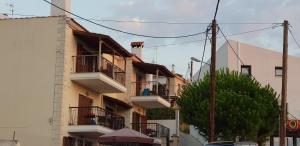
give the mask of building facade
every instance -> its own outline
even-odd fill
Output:
[[[282,80],[282,53],[273,51],[268,49],[258,47],[248,44],[243,43],[236,41],[231,40],[229,45],[228,43],[223,44],[217,51],[217,61],[216,65],[217,69],[224,68],[244,73],[252,76],[263,85],[269,84],[277,93],[280,97],[281,92]],[[299,98],[300,88],[297,84],[300,82],[300,78],[298,76],[300,73],[300,66],[299,68],[300,61],[299,57],[288,55],[288,69],[287,94],[288,112],[291,113],[287,116],[299,119],[300,117],[300,100]],[[193,76],[193,80],[197,80],[202,78],[204,74],[209,72],[209,66],[205,63],[199,76],[199,71]],[[203,141],[202,137],[196,136],[198,132],[193,132],[195,136]],[[210,60],[206,61],[209,65]],[[193,131],[194,130],[192,126]]]
[[[99,136],[125,127],[129,127],[154,138],[159,145],[170,145],[170,129],[157,123],[149,123],[147,119],[146,110],[154,108],[171,108],[171,95],[179,90],[173,85],[176,79],[175,75],[164,66],[144,62],[138,51],[142,49],[142,42],[137,42],[132,44],[134,54],[129,52],[108,35],[91,33],[74,20],[64,16],[50,16],[46,17],[0,19],[0,64],[1,68],[0,85],[1,100],[0,105],[0,139],[10,139],[13,132],[22,146],[58,146],[62,145],[93,146],[99,145],[97,140]],[[165,78],[164,82],[158,82],[158,78]]]

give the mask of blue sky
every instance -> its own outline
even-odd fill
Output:
[[[210,22],[212,18],[217,0],[104,0],[72,0],[72,12],[87,18],[100,19],[130,20],[151,21],[188,22]],[[217,19],[222,29],[227,34],[231,34],[271,26],[271,24],[261,24],[257,25],[251,24],[223,24],[227,22],[266,22],[268,23],[281,22],[285,19],[289,20],[292,26],[292,30],[300,42],[300,20],[298,15],[300,14],[300,0],[221,0],[220,7]],[[185,76],[190,57],[200,58],[203,50],[203,42],[188,43],[179,45],[174,45],[156,48],[151,46],[170,44],[179,44],[182,42],[204,39],[204,35],[182,39],[154,39],[131,36],[111,31],[89,23],[84,21],[77,20],[91,31],[110,35],[122,45],[130,50],[130,41],[145,41],[145,48],[144,55],[146,61],[150,62],[155,59],[157,53],[157,62],[171,68],[171,64],[175,64],[175,70]],[[120,23],[99,21],[99,23],[126,31],[143,34],[166,36],[172,36],[188,34],[204,31],[208,24],[180,25],[152,24],[130,23]],[[229,37],[231,39],[278,51],[282,50],[282,27],[239,36]],[[15,14],[19,14],[45,16],[50,14],[50,6],[41,0],[0,0],[0,13],[9,13],[10,7],[6,4],[13,3]],[[290,39],[289,49],[290,54],[300,56],[300,49],[298,49],[292,39]],[[208,45],[205,55],[206,60],[210,55],[210,45]],[[218,39],[218,47],[224,43],[224,39]],[[199,68],[199,64],[195,64],[195,69]]]

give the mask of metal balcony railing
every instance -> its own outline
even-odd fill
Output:
[[[132,90],[131,95],[134,96],[160,96],[166,98],[169,96],[169,90],[167,85],[165,84],[161,84],[155,81],[148,81],[146,82],[132,82]]]
[[[80,73],[97,72],[101,72],[108,76],[109,77],[115,80],[123,85],[125,85],[125,71],[123,70],[119,67],[112,63],[112,62],[101,56],[100,59],[102,60],[99,60],[99,55],[81,55],[77,56],[73,56],[73,72],[76,73]]]
[[[69,125],[99,125],[110,128],[111,129],[116,129],[114,130],[120,129],[125,127],[125,118],[109,111],[107,111],[101,108],[96,106],[91,106],[93,107],[70,107],[70,116]]]
[[[167,137],[171,136],[170,135],[170,129],[164,126],[157,123],[132,123],[132,129],[142,133],[148,136],[156,138]]]

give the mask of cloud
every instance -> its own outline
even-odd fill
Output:
[[[222,22],[267,22],[271,23],[276,22],[280,23],[284,20],[289,20],[292,26],[292,29],[296,38],[300,41],[300,19],[298,19],[298,14],[300,14],[300,0],[250,0],[246,1],[238,0],[221,0],[218,13],[217,20],[220,24],[219,25],[226,34],[237,33],[260,28],[271,26],[271,24],[259,25],[242,25],[222,24]],[[115,2],[110,8],[111,15],[105,18],[109,19],[128,20],[153,21],[186,22],[211,22],[212,17],[213,17],[217,0],[134,0],[126,1],[120,0]],[[161,36],[171,36],[189,34],[204,31],[208,24],[186,25],[152,24],[128,23],[110,23],[111,26],[127,31],[142,34]],[[159,48],[159,59],[162,64],[171,62],[168,57],[171,51],[175,55],[172,61],[180,67],[184,69],[191,56],[201,58],[203,47],[203,42]],[[262,47],[276,50],[280,50],[282,47],[282,27],[239,36],[229,37],[231,39],[240,41]],[[194,40],[203,39],[204,35],[189,38],[179,39],[157,39],[143,38],[115,33],[110,33],[124,44],[128,48],[130,41],[140,40],[145,41],[145,46],[152,46],[170,43],[177,43]],[[290,38],[290,47],[296,48],[295,43]],[[224,43],[225,39],[219,39],[218,46]],[[299,52],[290,52],[299,56]],[[153,52],[148,56],[153,57]]]

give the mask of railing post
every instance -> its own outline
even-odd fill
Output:
[[[100,38],[99,43],[99,50],[98,54],[99,52],[98,58],[98,62],[99,62],[98,66],[99,72],[101,69],[101,67],[102,63],[101,65],[102,61],[102,57],[101,59],[102,51],[102,46],[103,42]]]
[[[112,78],[115,79],[115,50],[113,50],[113,55],[112,64],[113,64],[112,67],[113,65],[112,70]]]

